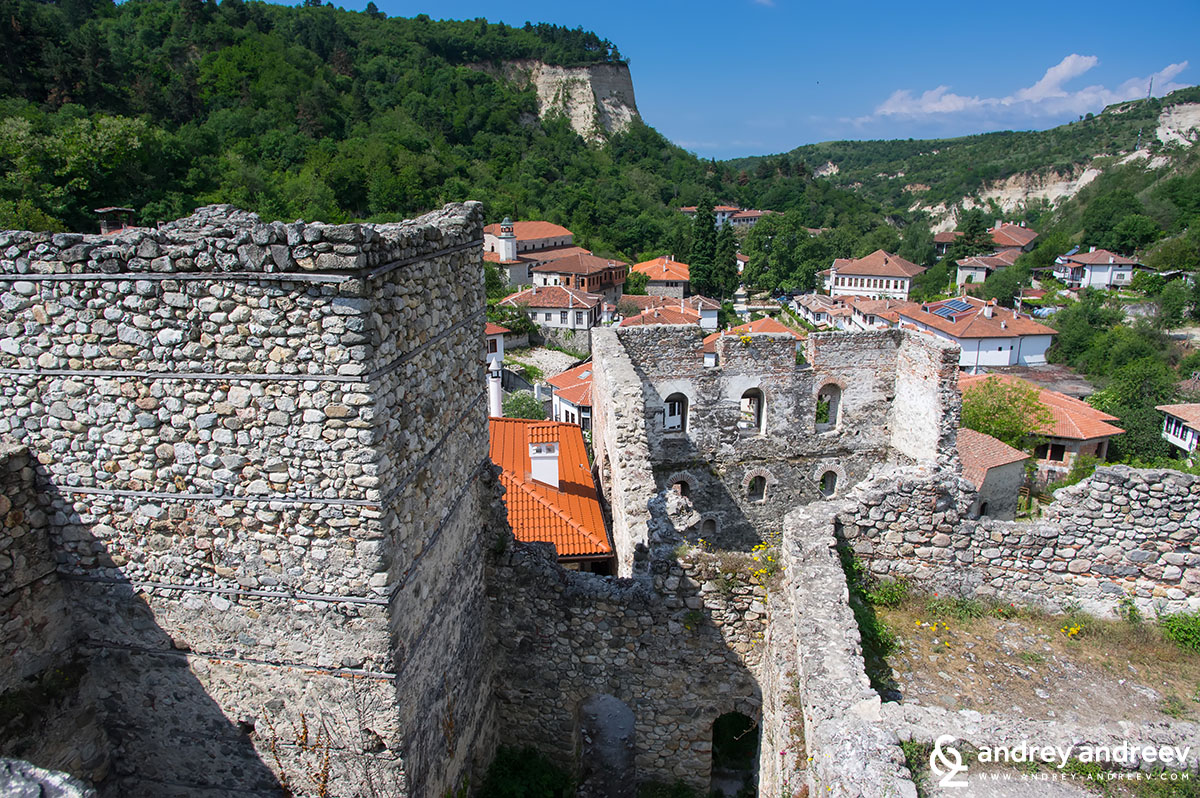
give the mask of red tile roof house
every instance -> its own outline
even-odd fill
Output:
[[[1060,479],[1067,475],[1079,455],[1092,455],[1102,460],[1106,458],[1109,439],[1115,435],[1121,434],[1125,431],[1108,423],[1118,419],[1094,408],[1082,401],[1042,387],[1013,376],[996,374],[964,375],[959,376],[959,388],[964,394],[984,380],[997,379],[1009,384],[1017,384],[1037,391],[1039,400],[1050,412],[1052,420],[1048,427],[1037,431],[1045,440],[1035,451],[1038,481],[1044,483]]]
[[[652,295],[624,295],[621,300],[622,307],[632,305],[637,307],[638,313],[628,315],[622,322],[622,326],[630,326],[650,324],[665,324],[694,323],[706,330],[717,330],[720,303],[709,298],[697,295],[684,298],[677,298]],[[654,314],[649,311],[669,310],[674,312],[667,314]],[[646,317],[636,321],[630,320],[640,316]]]
[[[591,405],[592,363],[589,361],[545,380],[553,390],[551,415],[554,421],[578,425],[585,431],[591,430]]]
[[[1181,449],[1189,463],[1194,462],[1196,450],[1200,445],[1200,403],[1191,403],[1158,406],[1155,408],[1164,414],[1164,423],[1162,437],[1173,446]]]
[[[827,277],[825,286],[830,296],[863,296],[876,299],[887,298],[907,300],[913,279],[927,269],[880,249],[862,258],[854,259],[835,259]]]
[[[715,227],[719,228],[731,220],[734,215],[738,213],[741,209],[737,206],[723,205],[717,205],[713,207]],[[697,206],[685,206],[680,208],[680,211],[690,218],[696,214],[698,209]]]
[[[524,542],[545,542],[554,544],[560,562],[565,568],[612,575],[614,562],[613,548],[602,514],[580,426],[556,422],[492,417],[489,422],[491,460],[501,469],[500,480],[506,491],[504,498],[509,524],[516,538]]]
[[[676,261],[672,254],[636,264],[632,267],[632,271],[647,275],[649,281],[646,288],[647,294],[680,298],[690,296],[690,272],[688,264]]]
[[[588,330],[600,322],[603,297],[576,289],[560,286],[540,287],[534,286],[528,289],[511,295],[500,301],[500,305],[520,308],[528,314],[530,319],[540,326],[563,329]]]
[[[954,342],[960,346],[960,367],[977,374],[981,369],[1020,365],[1038,365],[1046,363],[1046,353],[1057,331],[1017,312],[971,296],[962,297],[923,305],[912,303],[896,310],[900,326],[923,331]]]
[[[736,229],[750,229],[764,216],[777,213],[776,211],[766,210],[761,210],[748,209],[739,211],[729,216],[729,223]]]
[[[978,494],[968,511],[968,515],[973,518],[984,516],[1005,520],[1014,520],[1018,507],[1019,493],[1025,479],[1025,465],[1031,456],[993,437],[967,428],[959,428],[957,435],[957,449],[961,460],[963,477],[974,486]]]
[[[507,216],[501,223],[489,225],[484,228],[483,260],[496,264],[506,276],[509,286],[529,285],[532,281],[530,269],[559,258],[580,254],[590,254],[590,251],[573,245],[573,234],[564,227],[544,221],[512,222]]]
[[[1026,227],[1024,223],[1017,224],[1005,223],[997,220],[994,227],[989,231],[995,248],[994,255],[1010,250],[1015,250],[1018,255],[1022,252],[1031,251],[1038,236],[1036,232]],[[941,258],[946,254],[952,244],[965,233],[958,231],[936,232],[934,238],[935,252],[937,257]]]
[[[1020,254],[1020,249],[1010,249],[993,255],[977,256],[961,259],[956,262],[956,284],[960,286],[968,284],[981,284],[992,272],[1011,266]]]
[[[583,290],[589,293],[602,295],[607,303],[615,303],[622,295],[624,283],[629,271],[628,264],[598,257],[593,255],[580,253],[536,265],[530,269],[533,284],[537,286],[552,286],[559,285]]]
[[[1061,256],[1056,259],[1053,271],[1054,276],[1071,288],[1084,288],[1088,287],[1108,289],[1130,285],[1134,268],[1141,266],[1137,261],[1115,254],[1107,250],[1092,247],[1089,252]]]

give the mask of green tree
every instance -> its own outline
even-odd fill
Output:
[[[738,285],[738,277],[736,256],[737,252],[737,240],[730,225],[726,223],[719,230],[715,241],[714,284],[719,289],[713,298],[721,298],[730,297],[736,292]]]
[[[543,403],[536,398],[531,391],[515,391],[505,397],[502,404],[505,417],[542,420],[547,418]]]
[[[1130,253],[1143,248],[1154,242],[1163,233],[1157,222],[1142,214],[1130,214],[1121,219],[1114,227],[1109,239],[1113,249],[1118,252]]]
[[[1177,327],[1182,323],[1185,312],[1191,301],[1190,293],[1186,284],[1181,280],[1172,280],[1164,286],[1158,296],[1159,313],[1157,319],[1160,326],[1165,329]]]
[[[1162,417],[1154,406],[1172,402],[1175,395],[1175,373],[1159,357],[1149,356],[1131,361],[1116,369],[1105,388],[1088,398],[1089,404],[1118,418],[1116,424],[1126,432],[1112,439],[1109,450],[1109,460],[1151,459],[1167,455],[1170,449],[1161,436]]]
[[[1087,204],[1081,219],[1084,231],[1083,237],[1084,243],[1120,252],[1113,234],[1118,225],[1127,217],[1133,215],[1144,215],[1144,207],[1134,194],[1126,189],[1118,189],[1092,198]]]
[[[959,227],[963,234],[949,248],[946,259],[953,261],[964,258],[993,251],[995,247],[988,225],[987,218],[982,210],[977,207],[965,212],[960,219]]]
[[[1053,417],[1048,409],[1041,403],[1037,389],[1018,383],[1009,383],[993,376],[972,385],[963,393],[962,412],[962,425],[966,427],[991,436],[1015,448],[1029,451],[1036,444],[1040,431],[1048,429],[1053,422]]]
[[[909,225],[904,231],[902,240],[896,254],[915,264],[927,266],[932,266],[936,261],[936,254],[934,244],[933,235],[928,224],[920,221]]]
[[[1154,272],[1136,271],[1130,283],[1131,290],[1143,293],[1147,296],[1157,296],[1162,290],[1166,283],[1165,278],[1160,274]]]
[[[1015,298],[1030,279],[1028,270],[1018,265],[1014,265],[996,270],[985,279],[983,286],[983,297],[990,299],[995,299],[999,304],[1012,309],[1015,305]]]
[[[623,287],[623,293],[630,295],[647,295],[647,287],[649,280],[649,276],[642,272],[631,271],[627,277]]]
[[[716,244],[717,232],[711,203],[707,200],[698,206],[693,221],[691,241],[691,250],[689,254],[689,281],[692,292],[707,296],[719,294],[719,284],[715,269]]]

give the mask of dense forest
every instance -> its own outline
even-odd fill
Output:
[[[202,203],[231,202],[270,219],[385,220],[418,214],[449,201],[476,199],[485,203],[489,217],[544,218],[570,227],[584,246],[629,260],[646,253],[690,251],[691,226],[675,208],[709,199],[794,210],[813,226],[848,225],[864,233],[883,223],[876,207],[862,197],[811,178],[801,164],[775,163],[749,174],[688,154],[642,123],[598,146],[586,144],[563,119],[538,120],[535,92],[507,84],[473,66],[523,57],[566,66],[623,60],[615,45],[588,32],[537,23],[518,28],[485,22],[387,18],[372,7],[359,14],[310,1],[300,8],[234,0],[130,0],[117,6],[110,0],[0,0],[0,227],[95,230],[94,207],[118,205],[136,208],[142,223],[178,218]]]

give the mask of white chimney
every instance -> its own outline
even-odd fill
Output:
[[[985,305],[983,309],[983,314],[985,318],[990,319],[993,317],[994,307],[994,300],[989,300]]]
[[[1089,252],[1095,252],[1096,248],[1094,245],[1089,248]]]
[[[530,440],[529,447],[531,468],[530,473],[531,479],[557,489],[559,488],[559,445],[557,440],[537,440],[552,437],[556,438],[557,432],[554,425],[538,425],[530,427]]]
[[[489,415],[493,417],[503,417],[502,396],[502,389],[501,372],[499,368],[488,371],[488,383]]]

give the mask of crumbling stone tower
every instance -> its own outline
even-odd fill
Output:
[[[32,452],[40,506],[30,535],[43,535],[45,568],[20,570],[59,583],[67,616],[54,619],[60,634],[48,639],[20,603],[3,611],[4,645],[15,649],[34,639],[56,641],[18,664],[1,690],[72,656],[84,667],[76,705],[61,707],[55,723],[88,727],[92,748],[80,765],[108,794],[278,794],[280,781],[304,793],[326,781],[331,794],[436,795],[453,786],[493,749],[481,549],[490,542],[494,486],[487,455],[482,360],[481,207],[470,202],[397,225],[261,224],[257,217],[222,205],[200,209],[190,218],[113,237],[0,232],[0,435],[22,441]],[[45,749],[59,738],[68,760],[71,733],[46,733]]]

